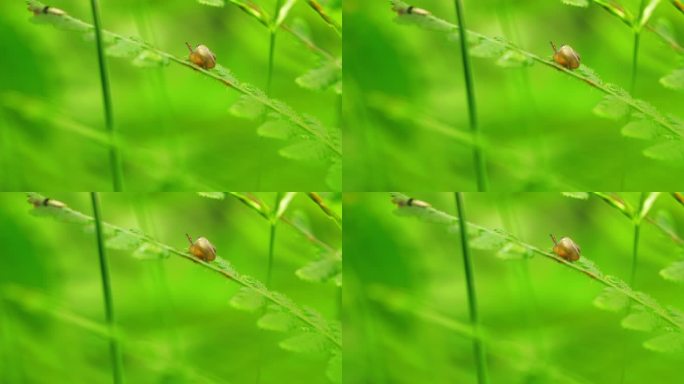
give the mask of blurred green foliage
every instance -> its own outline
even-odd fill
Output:
[[[257,328],[260,313],[240,312],[228,304],[241,287],[215,272],[174,255],[165,259],[138,259],[131,252],[109,248],[108,252],[115,312],[121,331],[125,378],[131,383],[235,383],[254,382],[260,373],[262,383],[307,382],[330,383],[326,375],[328,359],[326,354],[295,354],[278,347],[284,335]],[[68,382],[112,383],[112,378],[104,317],[104,308],[95,236],[78,225],[33,216],[25,195],[20,193],[2,193],[0,197],[0,217],[3,250],[0,268],[0,383],[45,383]],[[236,199],[214,200],[187,193],[139,194],[104,193],[100,195],[104,221],[121,227],[138,229],[165,244],[185,251],[189,245],[184,233],[207,237],[236,271],[266,281],[270,229],[269,222]],[[333,282],[319,283],[305,281],[296,275],[296,271],[321,257],[320,248],[282,221],[277,226],[271,288],[285,294],[300,306],[313,308],[330,321],[340,319],[340,289]],[[298,194],[283,217],[309,223],[313,235],[334,249],[341,248],[341,230],[303,194]],[[62,201],[75,210],[91,215],[89,196],[84,193],[55,193],[48,196]],[[325,194],[326,202],[337,211],[341,210],[339,197]],[[271,207],[275,198],[274,192],[254,195]]]
[[[131,191],[248,189],[277,190],[292,186],[301,189],[324,189],[327,164],[286,159],[278,154],[282,142],[257,136],[256,129],[261,122],[242,120],[228,113],[240,94],[188,68],[173,63],[166,67],[143,68],[131,65],[129,61],[108,56],[115,129],[122,139],[125,185]],[[0,67],[3,74],[0,89],[0,190],[51,189],[57,185],[62,190],[110,190],[111,186],[107,149],[102,140],[104,128],[100,82],[95,44],[76,32],[58,30],[48,25],[35,25],[23,1],[0,4],[0,48],[4,52]],[[123,35],[139,38],[164,51],[185,59],[189,53],[184,42],[207,45],[216,54],[218,63],[231,70],[238,79],[265,89],[267,81],[270,33],[267,28],[232,4],[220,8],[203,5],[194,0],[166,1],[101,1],[102,28]],[[318,55],[282,29],[277,32],[274,61],[272,97],[283,100],[297,111],[315,116],[327,127],[339,127],[339,97],[333,90],[317,91],[306,89],[296,83],[297,78],[320,65]],[[314,43],[335,57],[341,57],[341,39],[306,3],[300,2],[291,9],[285,25],[305,25],[310,31]],[[92,22],[89,3],[57,0],[49,4],[81,20]],[[257,5],[272,15],[275,1],[258,1]],[[342,13],[326,3],[336,18]]]
[[[344,353],[345,383],[476,382],[467,299],[459,234],[443,224],[420,221],[414,218],[397,216],[388,193],[349,193],[344,195],[345,217],[345,237]],[[473,266],[480,318],[484,330],[491,383],[619,383],[624,370],[624,383],[676,382],[684,356],[682,352],[667,354],[646,349],[641,345],[666,331],[638,332],[620,327],[624,312],[606,312],[599,310],[593,303],[604,287],[584,274],[538,255],[528,258],[504,259],[497,249],[481,250],[473,249]],[[553,246],[548,234],[571,237],[582,247],[582,256],[594,262],[605,273],[630,281],[634,224],[619,211],[595,196],[583,201],[566,197],[558,193],[465,193],[464,198],[468,221],[492,229],[506,231],[524,242],[549,252]],[[642,224],[634,289],[652,295],[660,304],[684,309],[681,272],[678,282],[665,279],[662,272],[684,259],[684,206],[667,194],[662,194]],[[453,193],[415,193],[409,195],[428,202],[437,209],[456,215]],[[671,225],[677,238],[669,237],[650,220]],[[622,193],[618,197],[638,207],[639,193]]]
[[[444,34],[398,24],[388,1],[346,0],[344,4],[347,27],[344,41],[345,63],[345,190],[382,190],[395,189],[472,191],[476,189],[471,146],[468,142],[468,118],[464,81],[458,45]],[[622,136],[619,129],[628,121],[602,120],[591,112],[604,95],[580,81],[538,63],[530,67],[503,68],[494,60],[473,57],[472,61],[475,91],[480,128],[489,145],[487,156],[492,191],[611,189],[615,190],[672,189],[678,187],[678,179],[672,174],[681,174],[684,169],[681,162],[664,162],[645,157],[642,153],[650,144]],[[541,57],[550,58],[553,52],[548,41],[571,45],[582,56],[582,63],[592,68],[603,80],[630,90],[633,32],[622,21],[592,2],[588,8],[570,7],[559,0],[545,2],[488,0],[464,2],[468,29],[493,37],[502,37]],[[682,55],[647,27],[641,33],[637,76],[634,97],[648,101],[662,112],[684,117],[681,112],[684,96],[680,91],[665,87],[658,81],[682,65]],[[683,13],[664,0],[652,15],[650,25],[655,26],[668,18],[681,48],[684,35]],[[411,2],[440,18],[455,23],[453,2],[423,0]],[[635,14],[640,1],[628,0],[618,2]]]

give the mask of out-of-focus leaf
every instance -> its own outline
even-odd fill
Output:
[[[326,371],[326,375],[333,383],[338,384],[342,384],[342,355],[339,353],[335,353],[330,359],[328,363]]]
[[[680,91],[684,90],[684,69],[677,69],[665,76],[660,79],[660,83],[664,86],[671,89]]]
[[[469,51],[469,53],[471,56],[483,58],[492,58],[501,56],[505,50],[505,46],[492,40],[484,39],[477,44],[472,47]]]
[[[684,351],[684,334],[677,332],[671,332],[655,337],[644,342],[643,346],[647,349],[658,352],[669,353],[680,352]]]
[[[171,256],[168,251],[162,248],[157,245],[150,243],[144,243],[136,249],[132,255],[136,258],[143,260],[167,258]]]
[[[106,54],[114,57],[125,58],[133,58],[137,56],[142,50],[140,45],[128,40],[121,39],[117,39],[115,43],[106,48]]]
[[[342,163],[341,159],[337,159],[339,160],[334,161],[328,170],[328,173],[326,177],[326,184],[334,191],[342,191]]]
[[[587,192],[562,192],[562,195],[573,198],[583,200],[587,200],[589,197],[589,193]]]
[[[647,311],[642,308],[634,311],[622,319],[621,326],[627,329],[638,331],[650,332],[656,328],[658,324],[658,322],[654,315]]]
[[[614,120],[618,120],[625,116],[629,111],[629,106],[622,100],[614,96],[610,95],[606,95],[596,106],[592,111],[598,116]]]
[[[119,231],[111,237],[106,240],[106,247],[119,250],[134,250],[142,243],[139,237],[127,232]]]
[[[140,67],[158,67],[167,65],[169,62],[167,58],[154,51],[145,50],[140,53],[132,62],[133,65]]]
[[[200,196],[212,199],[223,200],[225,197],[225,193],[223,192],[198,192],[198,196],[199,194]]]
[[[342,78],[342,68],[332,61],[328,61],[321,66],[317,68],[310,70],[296,79],[297,84],[304,88],[316,91],[323,91],[335,84]]]
[[[296,271],[296,275],[303,280],[311,282],[324,282],[333,277],[341,272],[342,268],[341,260],[333,257],[329,257],[309,263]]]
[[[669,140],[655,145],[648,148],[643,151],[644,155],[653,159],[665,161],[684,162],[684,142],[679,140]]]
[[[265,106],[253,97],[245,95],[242,95],[230,108],[230,113],[237,117],[248,119],[255,119],[261,116],[265,111]]]
[[[280,139],[285,140],[295,135],[297,131],[290,121],[283,119],[271,119],[260,125],[257,129],[257,133],[262,136],[276,139]]]
[[[533,60],[527,56],[517,51],[512,50],[508,50],[497,60],[496,64],[502,67],[507,68],[514,68],[526,66],[529,66],[533,64]]]
[[[579,7],[588,7],[589,3],[589,0],[561,0],[563,4]]]
[[[621,292],[611,287],[607,287],[594,299],[593,304],[598,308],[604,310],[617,312],[625,308],[629,302],[629,298]]]
[[[487,250],[500,249],[506,242],[505,238],[500,234],[487,231],[482,231],[469,242],[470,247],[477,249]]]
[[[638,139],[650,140],[655,139],[658,135],[659,130],[657,125],[652,121],[648,119],[641,119],[637,120],[633,120],[621,128],[621,134],[627,137]]]
[[[197,0],[198,3],[205,5],[217,7],[222,7],[225,5],[225,1],[223,0]]]
[[[249,311],[255,311],[265,305],[265,300],[263,296],[253,289],[244,287],[245,288],[241,288],[239,292],[231,298],[230,303],[233,307],[240,310]]]
[[[661,276],[667,280],[675,282],[680,283],[684,282],[684,261],[678,261],[672,263],[668,266],[659,272]]]
[[[296,327],[298,322],[292,315],[287,312],[283,311],[271,311],[262,316],[257,322],[258,327],[268,330],[273,331],[282,332],[286,332]]]
[[[325,352],[328,348],[328,343],[324,335],[315,333],[305,332],[282,341],[279,343],[280,347],[286,350],[299,353],[316,354]]]
[[[322,142],[315,140],[305,140],[295,144],[291,145],[280,150],[279,153],[284,157],[297,160],[320,160],[326,158],[328,150]]]
[[[506,260],[516,260],[533,257],[533,252],[526,248],[518,244],[514,243],[507,243],[498,251],[496,256],[501,259]]]

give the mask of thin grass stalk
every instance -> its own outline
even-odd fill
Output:
[[[114,142],[114,126],[111,97],[108,74],[102,39],[102,30],[98,4],[97,0],[91,0],[91,6],[97,51],[102,92],[106,128],[111,141]],[[109,151],[110,163],[110,168],[112,176],[113,188],[115,192],[123,191],[123,174],[120,155],[118,149],[115,145],[110,145]]]
[[[473,331],[477,336],[480,328],[475,289],[474,279],[468,242],[467,227],[467,222],[465,216],[465,209],[461,192],[454,192],[458,216],[461,241],[462,254],[463,258],[469,307],[470,319]],[[473,338],[473,347],[474,357],[477,367],[478,383],[485,384],[489,382],[487,368],[484,343],[478,338]]]
[[[461,33],[459,41],[460,45],[463,64],[463,69],[466,87],[470,128],[473,134],[476,143],[480,143],[480,136],[477,118],[473,80],[468,51],[467,36],[464,13],[461,0],[454,0],[455,5],[459,29]],[[484,153],[480,145],[473,146],[473,157],[477,180],[477,185],[478,191],[483,192],[488,190],[488,181]]]
[[[276,214],[279,204],[281,196],[281,192],[277,192],[270,222],[269,247],[268,262],[266,283],[266,287],[270,289],[272,277],[272,272],[274,260],[275,241],[276,235],[277,219]]]
[[[90,192],[93,212],[101,275],[105,308],[106,322],[110,333],[113,334],[115,330],[115,317],[114,312],[110,277],[108,263],[103,236],[101,212],[100,211],[99,198],[97,192]],[[123,383],[123,367],[121,350],[118,340],[114,337],[110,337],[110,356],[114,383],[117,384]]]
[[[637,78],[638,62],[638,56],[640,41],[640,36],[642,28],[639,24],[642,16],[645,4],[645,0],[641,0],[639,7],[638,16],[634,21],[635,24],[633,46],[632,59],[631,75],[630,88],[629,94],[634,95],[634,91],[636,83]]]

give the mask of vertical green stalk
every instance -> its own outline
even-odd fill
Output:
[[[488,190],[488,181],[484,153],[481,146],[481,141],[477,118],[473,80],[471,70],[467,44],[467,35],[463,8],[460,0],[454,0],[458,22],[460,36],[459,40],[460,44],[466,88],[468,107],[470,128],[474,136],[475,144],[473,148],[473,156],[477,180],[478,191],[483,192]]]
[[[646,192],[642,192],[640,198],[639,206],[636,212],[633,220],[634,224],[632,256],[630,276],[629,283],[630,287],[634,288],[638,259],[638,250],[640,234],[641,221],[641,211],[643,207],[644,202],[646,198]]]
[[[276,3],[273,17],[271,21],[270,32],[269,51],[267,80],[266,93],[269,97],[271,94],[272,78],[274,63],[275,48],[276,38],[276,34],[277,30],[275,25],[281,5],[281,0],[276,0]]]
[[[633,27],[634,33],[633,48],[632,63],[631,72],[630,93],[633,97],[634,94],[637,76],[638,62],[638,53],[639,49],[641,28],[640,23],[644,8],[645,4],[645,0],[641,0],[639,7],[638,16],[634,21],[635,25]]]
[[[276,231],[276,227],[278,219],[276,215],[281,197],[281,193],[277,191],[275,200],[274,207],[271,214],[270,224],[269,247],[268,263],[267,272],[266,287],[270,288],[274,258],[274,252]]]
[[[468,298],[471,324],[476,335],[479,335],[480,324],[478,315],[474,280],[468,243],[467,230],[464,205],[461,192],[454,192],[458,216],[462,251]],[[480,337],[473,338],[473,351],[477,366],[478,383],[482,384],[489,383],[484,345]]]
[[[106,322],[110,333],[110,356],[113,374],[114,383],[117,384],[123,383],[123,369],[122,356],[118,340],[114,337],[115,327],[115,321],[110,278],[108,265],[108,261],[105,250],[102,227],[102,222],[98,197],[97,192],[90,192],[95,224],[95,228],[99,257],[105,307]]]
[[[265,284],[267,288],[271,288],[272,274],[274,260],[275,242],[277,221],[278,223],[277,213],[281,197],[281,192],[276,192],[274,205],[269,215],[269,223],[270,227],[269,238],[268,259],[266,283]],[[259,347],[259,360],[257,366],[256,384],[260,383],[262,364],[265,355],[263,341],[261,341]],[[262,311],[262,316],[266,311],[265,307]]]
[[[106,128],[112,143],[110,147],[109,155],[110,159],[110,168],[113,180],[113,187],[114,191],[119,192],[123,190],[123,174],[120,155],[115,144],[113,116],[110,89],[103,44],[102,39],[102,34],[101,23],[98,4],[97,0],[91,0],[91,6],[94,24],[96,45],[97,49],[104,109]]]

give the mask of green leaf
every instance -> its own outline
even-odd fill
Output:
[[[169,60],[165,57],[154,51],[145,50],[140,53],[132,62],[133,65],[140,67],[147,68],[164,66],[168,64]]]
[[[333,163],[328,170],[328,173],[326,177],[326,184],[334,191],[342,191],[343,174],[342,163],[342,159],[340,158],[333,162]]]
[[[106,48],[106,54],[113,57],[124,58],[133,58],[137,56],[142,50],[140,45],[131,41],[126,40],[122,39],[117,39],[115,43]]]
[[[659,272],[662,277],[667,280],[675,282],[680,283],[684,282],[684,261],[678,261],[674,262]]]
[[[279,10],[278,13],[276,20],[275,25],[276,28],[280,26],[285,20],[289,12],[294,4],[295,4],[296,0],[286,0],[285,4],[282,5]]]
[[[497,233],[486,231],[482,231],[470,241],[470,247],[476,249],[486,250],[501,249],[506,242],[506,239],[501,235]]]
[[[660,2],[660,0],[651,0],[644,8],[642,12],[640,21],[639,22],[639,28],[641,28],[648,23],[648,22],[656,8]]]
[[[583,200],[587,200],[589,197],[589,193],[587,192],[562,192],[562,195],[568,197]]]
[[[338,384],[342,384],[342,356],[340,353],[336,353],[329,359],[326,371],[326,375],[333,383]]]
[[[127,232],[121,231],[117,231],[113,236],[106,240],[106,247],[119,250],[133,250],[140,246],[141,242],[140,238],[136,235]]]
[[[469,51],[470,55],[475,57],[486,58],[492,58],[501,56],[505,50],[505,46],[498,42],[487,39],[482,39],[479,43],[472,47]]]
[[[496,64],[502,67],[507,68],[514,68],[526,66],[529,66],[533,64],[533,60],[527,56],[518,51],[512,50],[508,50],[497,60]]]
[[[296,274],[300,279],[311,282],[324,282],[342,272],[342,264],[341,260],[334,257],[328,257],[310,263],[301,268],[296,271]]]
[[[221,200],[225,199],[225,193],[223,192],[197,192],[199,196],[201,196],[207,198]]]
[[[680,352],[684,351],[684,334],[677,332],[671,332],[653,338],[647,341],[643,344],[645,348],[653,351],[667,353]]]
[[[198,3],[205,5],[217,7],[223,7],[225,4],[224,0],[197,0]]]
[[[657,125],[652,121],[648,119],[641,119],[637,120],[633,120],[621,128],[621,134],[627,137],[638,139],[650,140],[655,139],[658,135],[659,130]]]
[[[614,120],[618,120],[625,116],[629,111],[629,106],[625,102],[618,98],[614,96],[610,95],[606,95],[596,106],[593,111],[597,116]]]
[[[643,219],[649,212],[655,202],[660,195],[660,192],[650,192],[646,198],[643,202],[641,209],[641,211],[639,214],[639,219]]]
[[[589,1],[587,0],[561,0],[563,4],[579,7],[588,7],[589,3]]]
[[[230,305],[237,309],[252,312],[257,310],[261,308],[265,303],[265,298],[252,288],[244,287],[243,286],[237,294],[232,297],[230,301]]]
[[[644,150],[643,153],[646,156],[658,160],[667,161],[684,162],[684,142],[677,140],[671,140],[669,141],[662,142]]]
[[[159,259],[166,258],[170,257],[170,253],[165,249],[155,244],[151,243],[144,243],[136,249],[132,255],[136,258],[142,260]]]
[[[265,111],[265,106],[261,103],[255,98],[251,96],[246,95],[242,95],[230,108],[230,113],[237,117],[249,119],[256,119],[260,117]]]
[[[648,332],[652,331],[656,328],[658,324],[657,320],[654,315],[647,311],[641,309],[634,312],[623,318],[621,322],[621,326],[627,329],[638,331]]]
[[[594,299],[593,303],[597,308],[608,311],[612,311],[616,312],[621,310],[625,308],[629,301],[628,297],[621,292],[616,289],[611,287],[607,287]]]
[[[507,243],[497,252],[496,256],[501,259],[506,260],[518,260],[527,258],[531,258],[534,255],[532,251],[518,244],[514,243]]]
[[[665,230],[669,232],[675,233],[677,232],[675,227],[674,220],[672,213],[666,210],[660,210],[656,213],[655,218],[656,224]]]
[[[328,348],[328,343],[325,336],[317,333],[305,332],[287,339],[279,343],[279,346],[284,349],[292,352],[312,354],[324,353]]]
[[[667,88],[680,91],[684,90],[684,69],[678,69],[673,71],[669,74],[665,76],[660,79],[660,83]]]
[[[290,121],[284,119],[276,118],[267,121],[261,125],[257,128],[257,133],[262,136],[277,139],[281,139],[285,140],[289,138],[294,136],[296,133],[295,129]]]
[[[257,326],[262,329],[279,332],[286,332],[293,329],[297,326],[298,322],[292,315],[284,311],[275,311],[271,312],[268,312],[257,321]]]
[[[295,17],[289,24],[289,26],[292,30],[294,32],[300,36],[308,40],[312,39],[311,29],[308,23],[305,19],[299,17]]]
[[[278,152],[284,157],[297,160],[321,160],[326,158],[328,151],[324,144],[316,140],[306,140],[284,148]]]
[[[673,41],[677,41],[674,33],[674,29],[671,21],[665,18],[659,18],[654,24],[654,31],[661,36],[666,40]]]
[[[342,77],[342,70],[340,66],[338,66],[336,62],[329,61],[317,68],[310,70],[296,79],[296,83],[300,86],[304,88],[316,91],[324,91],[340,81]]]

